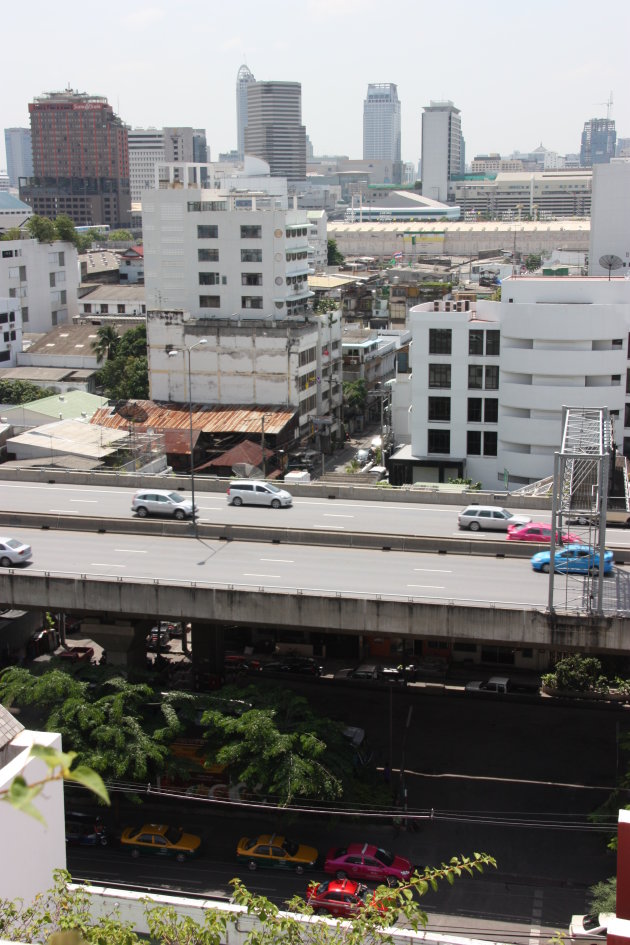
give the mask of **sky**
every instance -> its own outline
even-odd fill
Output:
[[[615,119],[618,137],[630,137],[630,4],[625,0],[610,0],[602,7],[590,0],[528,0],[527,4],[492,0],[438,2],[399,0],[391,6],[382,0],[245,0],[233,3],[193,0],[145,0],[87,3],[83,0],[31,0],[23,7],[16,2],[2,6],[3,78],[0,84],[0,127],[29,127],[28,104],[36,95],[68,88],[106,97],[125,123],[133,127],[192,126],[206,129],[212,157],[236,147],[235,83],[239,66],[245,61],[258,80],[299,81],[302,86],[302,118],[316,154],[338,154],[361,158],[363,102],[369,82],[396,82],[401,103],[403,160],[417,163],[421,151],[421,109],[432,100],[451,99],[461,112],[467,162],[479,153],[529,151],[540,145],[561,154],[578,152],[584,120],[608,115],[606,103],[613,96],[610,117]],[[4,133],[0,137],[0,168],[5,168]]]

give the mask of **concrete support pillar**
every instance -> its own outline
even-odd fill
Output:
[[[146,668],[146,636],[155,622],[151,620],[140,620],[138,621],[118,621],[111,623],[94,623],[82,621],[82,633],[88,638],[93,640],[105,650],[108,664],[128,668]]]
[[[196,689],[203,690],[217,688],[222,682],[224,678],[225,650],[225,630],[223,624],[204,623],[196,622],[191,625],[191,642],[193,673]]]

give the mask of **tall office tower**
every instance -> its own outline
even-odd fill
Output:
[[[608,119],[592,119],[585,122],[581,138],[580,163],[581,167],[590,167],[596,164],[610,163],[611,158],[615,156],[616,139],[615,120]]]
[[[155,169],[157,164],[164,162],[165,158],[164,147],[164,137],[162,129],[137,129],[128,129],[130,190],[132,202],[140,202],[143,191],[156,188]]]
[[[245,131],[245,153],[264,159],[270,166],[271,176],[281,176],[293,181],[305,180],[306,176],[306,128],[301,122],[301,84],[296,82],[267,81],[250,83],[247,88],[248,102],[248,121]]]
[[[364,101],[363,120],[363,160],[387,160],[395,162],[401,162],[401,110],[396,85],[392,83],[370,83],[368,87],[367,96]]]
[[[461,131],[460,110],[455,107],[452,101],[431,101],[429,106],[424,107],[422,117],[422,140],[421,153],[422,175],[422,195],[441,202],[447,202],[449,187],[449,181],[454,177],[464,172],[464,144]]]
[[[108,224],[113,227],[128,226],[130,217],[130,194],[127,129],[105,97],[88,95],[69,89],[45,94],[29,104],[32,137],[34,176],[20,181],[20,197],[38,214],[53,218],[60,214],[70,215],[76,225]]]
[[[7,170],[11,188],[19,188],[19,177],[33,177],[33,160],[31,136],[31,130],[27,128],[9,128],[4,131],[7,166]]]
[[[171,163],[207,163],[207,152],[206,133],[204,129],[195,129],[191,127],[164,127],[163,131],[164,143],[164,161]]]
[[[237,127],[237,150],[239,159],[242,160],[244,156],[245,138],[245,131],[248,121],[248,101],[247,90],[249,85],[255,83],[255,77],[246,64],[242,64],[238,71],[236,86],[236,105]]]

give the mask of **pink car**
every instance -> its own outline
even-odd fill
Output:
[[[412,864],[406,859],[374,845],[357,843],[348,844],[345,848],[332,848],[328,850],[324,865],[324,872],[334,875],[338,879],[350,878],[363,880],[375,883],[386,883],[391,886],[398,882],[406,882],[414,871]]]
[[[516,541],[531,541],[545,544],[549,544],[551,540],[551,525],[538,522],[533,522],[529,524],[518,526],[512,526],[508,528],[507,536],[507,540]],[[562,538],[562,544],[582,543],[582,540],[580,536],[570,533],[566,533]],[[560,543],[558,535],[556,532],[556,543]]]

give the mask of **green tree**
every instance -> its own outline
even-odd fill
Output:
[[[542,258],[540,254],[529,254],[525,260],[525,265],[528,271],[532,272],[538,270],[542,263]]]
[[[339,309],[340,305],[339,301],[331,298],[324,297],[320,297],[315,300],[313,308],[314,311],[319,314],[323,314],[335,312]]]
[[[552,673],[545,674],[542,678],[543,685],[560,690],[579,692],[596,691],[600,692],[608,690],[607,678],[602,675],[601,662],[595,657],[585,657],[580,654],[573,654],[558,661]]]
[[[106,396],[116,400],[133,399],[144,399],[148,397],[149,391],[148,367],[145,325],[139,325],[125,332],[116,347],[113,358],[105,363],[103,368],[99,373],[99,382]]]
[[[48,218],[37,215],[33,215],[26,223],[26,227],[31,237],[36,239],[41,243],[52,243],[58,238],[56,228],[54,222]]]
[[[111,231],[108,235],[108,239],[115,242],[132,241],[133,239],[133,234],[129,230],[125,229],[118,229]]]
[[[363,412],[367,402],[367,388],[365,380],[361,378],[355,381],[351,381],[343,382],[343,390],[344,404],[348,411],[354,414]]]
[[[115,327],[111,325],[104,325],[98,328],[96,335],[96,340],[92,343],[91,347],[97,358],[97,362],[100,366],[105,361],[113,361],[120,342],[120,337]]]
[[[0,241],[18,240],[22,238],[23,230],[19,227],[15,226],[10,228],[3,233],[0,237]]]
[[[342,265],[344,261],[344,257],[339,250],[335,239],[329,238],[327,241],[327,263],[329,266]]]
[[[78,242],[78,235],[73,221],[67,214],[59,214],[53,222],[57,233],[57,239],[64,241],[69,242],[76,246]]]
[[[81,254],[87,252],[95,241],[99,241],[100,237],[99,231],[95,229],[91,229],[86,232],[76,233],[76,239],[75,244],[79,253]]]
[[[616,913],[616,895],[617,881],[616,876],[599,882],[589,888],[589,911],[596,913]]]
[[[20,405],[37,401],[57,394],[58,390],[54,388],[42,388],[30,382],[24,381],[10,381],[0,380],[0,402],[5,404]]]

